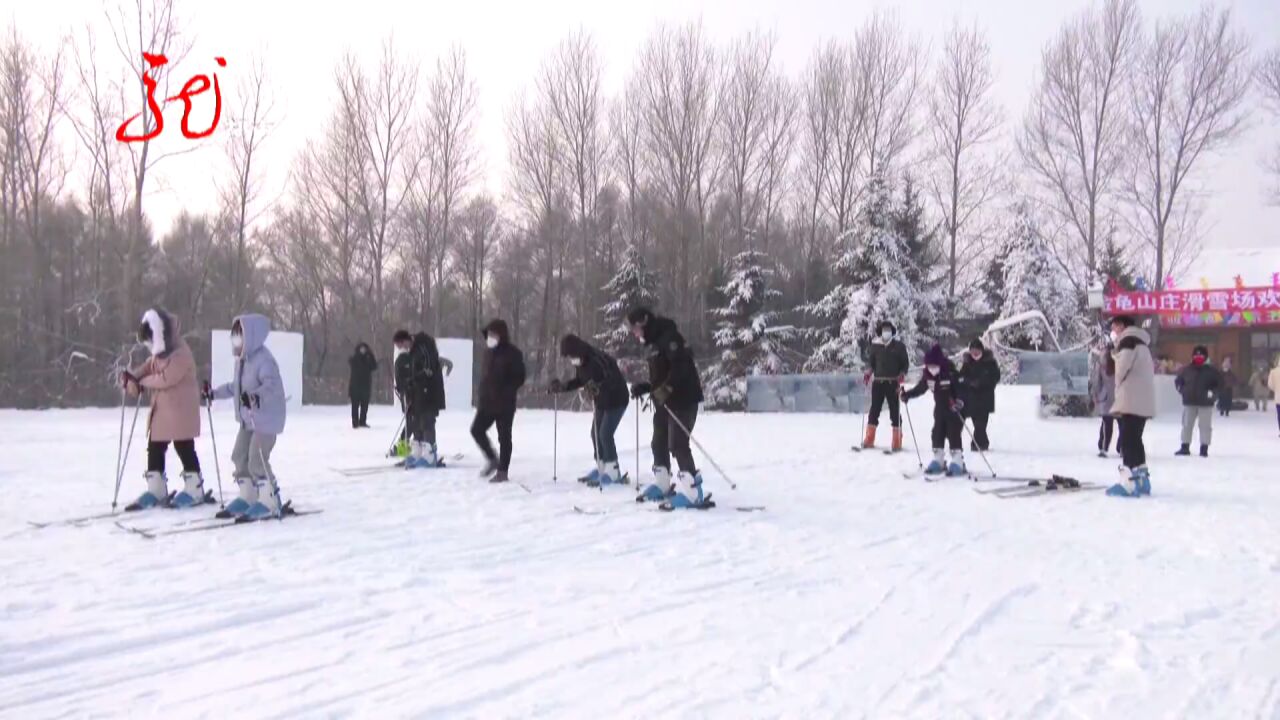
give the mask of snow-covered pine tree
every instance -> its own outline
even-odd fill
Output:
[[[1098,269],[1101,282],[1105,283],[1109,279],[1114,280],[1123,290],[1134,290],[1134,276],[1133,269],[1126,254],[1116,241],[1116,234],[1114,227],[1106,236],[1105,241],[1099,261]]]
[[[658,303],[657,276],[647,269],[643,256],[635,245],[629,245],[624,252],[618,271],[603,288],[611,299],[601,309],[605,323],[605,330],[596,336],[607,351],[619,358],[637,358],[643,354],[642,346],[632,336],[626,326],[625,319],[628,312],[637,307],[644,306],[653,309]]]
[[[730,260],[728,281],[719,289],[726,302],[724,307],[713,309],[711,315],[719,321],[713,336],[719,352],[718,361],[704,373],[708,407],[730,410],[745,409],[747,376],[781,374],[787,370],[788,364],[784,358],[787,342],[795,338],[795,330],[789,326],[778,325],[779,313],[771,308],[782,293],[769,286],[775,272],[768,265],[768,256],[756,251],[745,251]]]
[[[999,318],[1008,318],[1030,311],[1042,312],[1059,343],[1068,344],[1084,329],[1078,301],[1069,279],[1052,257],[1049,244],[1029,203],[1022,201],[1015,206],[1008,234],[997,254],[1000,291]],[[1001,338],[1003,344],[1013,348],[1052,351],[1054,346],[1043,323],[1026,322],[1002,331]]]
[[[943,329],[937,327],[938,309],[943,300],[941,292],[926,286],[926,270],[916,260],[927,240],[916,208],[908,195],[903,205],[895,208],[889,186],[882,178],[872,178],[848,240],[847,248],[834,265],[839,284],[824,298],[805,309],[827,324],[818,330],[818,345],[807,364],[808,369],[859,369],[862,365],[864,352],[878,322],[888,320],[897,327],[900,337],[914,357],[934,341]],[[917,242],[921,245],[914,248],[908,242]]]

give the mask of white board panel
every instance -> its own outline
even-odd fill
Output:
[[[469,339],[449,338],[436,338],[439,353],[442,359],[450,360],[453,364],[453,371],[445,377],[446,408],[454,410],[472,408],[472,402],[474,341]],[[392,345],[392,367],[400,352]],[[393,388],[392,397],[396,396]]]
[[[300,408],[303,403],[303,376],[304,338],[301,333],[284,332],[272,330],[266,339],[266,345],[275,358],[280,369],[287,401],[287,407],[294,409]],[[234,380],[235,358],[231,350],[229,330],[212,330],[211,335],[211,384],[215,386]]]

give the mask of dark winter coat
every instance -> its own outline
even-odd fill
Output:
[[[412,375],[412,351],[406,351],[398,354],[395,359],[393,368],[395,389],[402,402],[407,404]]]
[[[415,335],[410,351],[402,354],[400,358],[407,358],[404,371],[405,375],[404,390],[409,412],[417,416],[434,416],[446,407],[443,379],[442,364],[435,340],[427,333],[421,332]],[[401,372],[398,362],[397,372]]]
[[[867,368],[876,380],[895,380],[899,377],[905,375],[909,368],[909,357],[905,345],[896,337],[887,342],[877,337],[871,341],[867,354]]]
[[[917,384],[903,393],[904,399],[910,400],[924,395],[926,391],[932,390],[936,405],[943,407],[951,407],[956,400],[963,400],[960,388],[961,381],[957,370],[954,365],[943,353],[939,347],[935,346],[925,355],[925,367]],[[935,375],[928,371],[927,365],[937,365],[940,371]]]
[[[590,345],[576,335],[570,334],[561,339],[561,356],[580,359],[582,363],[575,368],[575,377],[563,386],[566,391],[572,391],[585,387],[592,398],[596,409],[611,410],[625,407],[630,403],[627,384],[615,359],[606,353]]]
[[[995,390],[1002,376],[998,365],[991,353],[985,351],[980,359],[975,360],[967,352],[959,374],[962,384],[966,415],[995,413]]]
[[[654,315],[645,323],[643,330],[643,342],[648,353],[648,364],[650,383],[655,390],[664,387],[671,392],[665,403],[672,408],[684,408],[698,405],[704,398],[701,383],[692,351],[686,343],[673,320]]]
[[[353,354],[349,359],[350,374],[348,390],[349,400],[368,402],[371,396],[372,388],[372,377],[378,365],[371,349],[366,343],[361,342],[357,345]],[[365,351],[363,355],[360,351],[362,347]]]
[[[1175,379],[1175,386],[1182,397],[1183,405],[1191,407],[1213,407],[1216,395],[1222,390],[1223,376],[1217,368],[1207,362],[1202,365],[1189,364],[1182,368]]]
[[[493,320],[481,331],[486,335],[491,332],[499,336],[499,344],[485,352],[480,383],[478,409],[483,412],[496,415],[514,412],[516,408],[517,394],[526,379],[526,372],[522,352],[510,343],[508,327],[503,320]]]

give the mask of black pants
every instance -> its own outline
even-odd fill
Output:
[[[671,417],[673,413],[682,425],[692,433],[698,413],[698,406],[674,407],[655,405],[651,446],[655,467],[670,469],[672,455],[674,455],[680,471],[696,475],[697,470],[691,449],[689,437]]]
[[[1098,446],[1098,450],[1102,452],[1108,452],[1111,446],[1115,427],[1115,417],[1109,416],[1102,416],[1099,431]]]
[[[990,448],[990,442],[988,434],[988,428],[990,413],[984,412],[973,412],[970,416],[973,426],[973,439],[978,449],[985,451]]]
[[[413,440],[425,442],[435,445],[436,441],[436,424],[437,416],[435,412],[427,411],[412,413],[408,416],[406,422]]]
[[[1118,446],[1122,456],[1123,465],[1131,469],[1146,465],[1146,456],[1143,438],[1147,418],[1131,415],[1119,415],[1118,420],[1119,433],[1118,438]]]
[[[901,429],[900,400],[898,392],[899,387],[896,380],[874,380],[871,386],[871,407],[867,425],[877,427],[883,405],[888,401],[889,413],[892,427]]]
[[[1218,392],[1217,403],[1219,411],[1222,416],[1229,416],[1234,400],[1234,390],[1225,388]]]
[[[932,447],[936,449],[943,449],[946,443],[952,450],[963,450],[962,435],[963,421],[960,415],[943,402],[935,402],[933,427],[931,435]]]
[[[369,398],[351,398],[351,415],[353,428],[355,428],[367,426],[367,420],[369,405]]]
[[[515,409],[498,413],[491,413],[484,410],[478,410],[471,426],[471,434],[485,458],[491,462],[497,461],[497,470],[505,472],[509,469],[512,453],[512,431]],[[495,454],[487,433],[489,428],[496,424],[497,428],[500,454]]]
[[[625,405],[619,408],[607,409],[598,407],[594,409],[591,431],[594,459],[603,462],[616,462],[618,458],[615,439],[615,433],[627,409]]]
[[[200,466],[193,440],[180,440],[173,443],[174,448],[182,463],[184,472],[200,473]],[[153,441],[148,443],[148,472],[165,472],[167,450],[169,445],[169,441]]]

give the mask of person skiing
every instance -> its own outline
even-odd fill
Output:
[[[412,444],[405,462],[406,469],[419,468],[443,467],[444,463],[437,450],[436,437],[436,422],[439,412],[445,409],[446,403],[443,379],[446,369],[451,372],[452,364],[440,357],[435,339],[424,331],[414,336],[408,353],[400,356],[407,359],[407,369],[403,384],[406,402],[406,428],[410,435]]]
[[[1101,417],[1098,441],[1098,457],[1106,458],[1111,447],[1115,426],[1115,419],[1111,413],[1115,395],[1115,361],[1111,354],[1108,342],[1099,343],[1098,351],[1094,355],[1090,378],[1090,394],[1093,401],[1095,410]]]
[[[1200,457],[1207,457],[1212,436],[1213,408],[1216,395],[1220,393],[1223,385],[1223,376],[1210,362],[1208,349],[1202,345],[1194,347],[1191,363],[1182,368],[1175,378],[1175,387],[1181,396],[1183,406],[1182,417],[1181,445],[1175,456],[1188,456],[1195,426],[1199,424],[1200,448]]]
[[[629,403],[627,384],[615,359],[603,351],[590,345],[575,334],[570,333],[563,337],[560,344],[560,356],[568,358],[575,369],[575,377],[564,383],[558,378],[552,380],[549,387],[551,393],[571,392],[585,387],[593,402],[593,414],[591,436],[596,467],[587,475],[578,479],[592,487],[625,483],[620,469],[614,436]]]
[[[281,501],[278,485],[270,461],[271,453],[286,424],[286,400],[282,377],[276,360],[265,344],[271,329],[269,319],[259,314],[244,314],[233,319],[230,338],[232,351],[236,358],[234,379],[216,388],[204,384],[205,400],[232,398],[237,399],[239,427],[232,455],[235,479],[241,494],[216,517],[252,520],[279,517],[288,511]]]
[[[661,502],[664,509],[706,508],[714,505],[703,494],[701,473],[697,470],[688,435],[696,423],[699,406],[704,396],[693,353],[673,320],[656,315],[648,307],[638,307],[628,313],[627,320],[633,335],[645,346],[648,353],[649,381],[634,384],[631,389],[633,399],[649,395],[655,406],[652,441],[654,482],[644,489],[636,501]],[[676,483],[672,482],[670,465],[672,454],[676,459],[680,472]]]
[[[1111,412],[1117,417],[1120,449],[1123,464],[1130,475],[1108,488],[1107,495],[1122,497],[1137,497],[1151,494],[1150,476],[1147,466],[1143,435],[1147,421],[1155,415],[1155,365],[1150,349],[1150,336],[1129,316],[1114,316],[1111,321],[1111,334],[1114,346],[1116,392]]]
[[[987,452],[990,448],[988,426],[990,415],[995,412],[995,400],[996,388],[1001,378],[1000,369],[993,355],[988,352],[980,339],[975,338],[970,344],[962,364],[959,375],[964,391],[964,415],[970,418],[973,424],[971,450]]]
[[[372,377],[378,365],[371,348],[362,340],[356,347],[349,361],[350,370],[348,392],[351,408],[353,429],[368,428],[367,419],[372,390]]]
[[[134,511],[160,506],[184,508],[212,501],[212,494],[204,491],[200,465],[194,442],[201,430],[199,384],[194,356],[181,336],[179,320],[158,307],[144,312],[137,335],[139,341],[147,347],[150,355],[139,367],[122,372],[122,382],[127,393],[134,398],[144,389],[150,392],[146,480],[147,490],[124,509]],[[165,471],[167,450],[171,442],[183,466],[183,489],[170,499]]]
[[[1223,359],[1220,376],[1220,383],[1216,400],[1219,414],[1224,417],[1229,417],[1234,400],[1234,389],[1238,379],[1233,369],[1233,362],[1231,356],[1227,356]]]
[[[902,425],[900,409],[900,389],[909,366],[908,352],[902,341],[896,337],[896,327],[890,321],[884,320],[877,324],[876,335],[870,342],[866,358],[867,368],[863,378],[865,385],[871,385],[871,406],[862,445],[863,449],[875,447],[878,424],[883,407],[887,402],[892,429],[891,451],[896,452],[902,449]]]
[[[934,344],[924,355],[924,371],[919,381],[912,389],[901,389],[902,401],[908,402],[932,389],[935,402],[931,438],[934,457],[924,471],[928,475],[964,476],[967,472],[964,461],[962,437],[963,421],[961,413],[964,408],[959,374],[954,365],[938,344]],[[948,444],[951,451],[950,464],[946,460],[945,449]]]
[[[508,474],[512,453],[512,430],[518,391],[527,378],[522,352],[510,342],[508,326],[504,320],[494,319],[483,328],[482,333],[486,340],[487,349],[484,355],[477,410],[471,428],[471,433],[487,462],[480,476],[489,478],[490,482],[499,483],[508,481]],[[496,423],[500,454],[495,454],[487,433]]]

